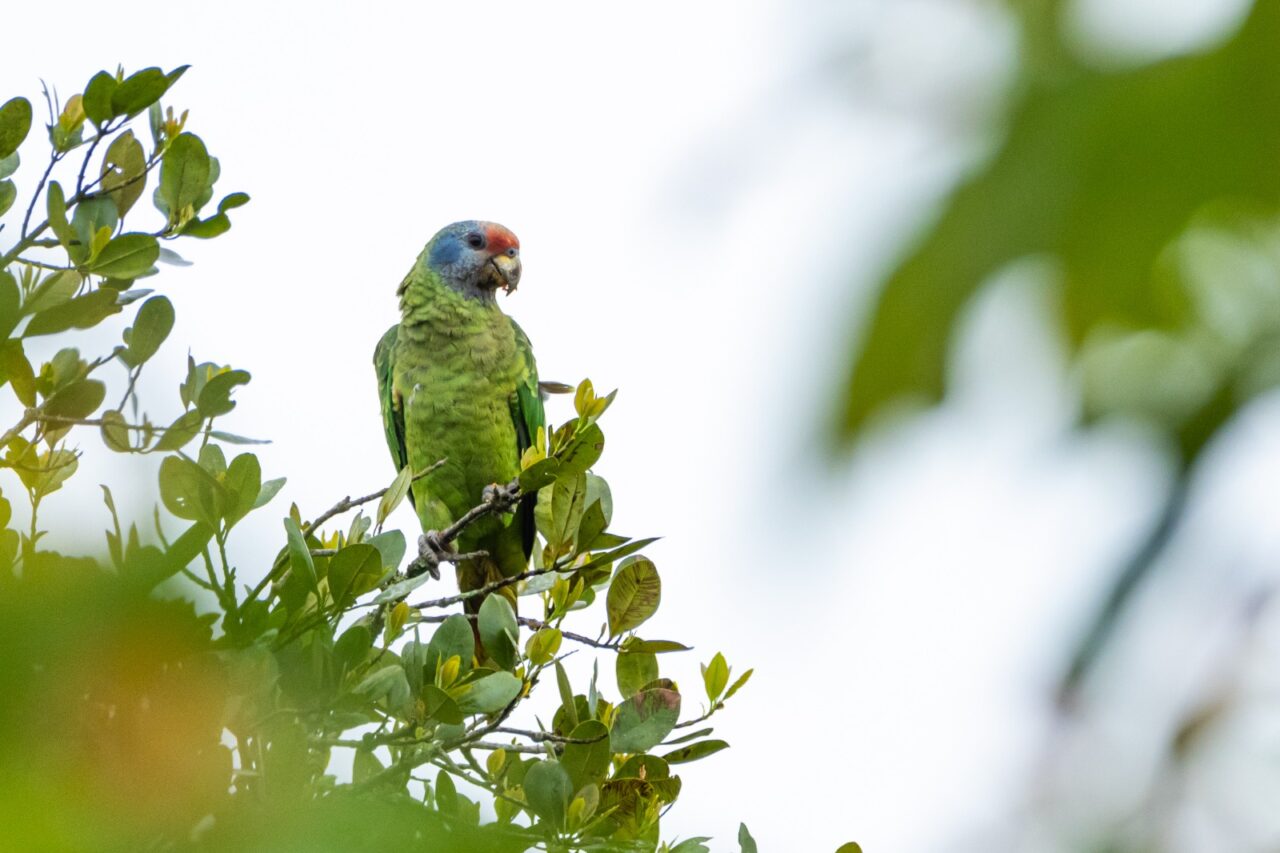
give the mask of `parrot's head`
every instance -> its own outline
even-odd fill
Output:
[[[496,223],[480,221],[461,221],[447,226],[434,235],[424,251],[424,262],[429,270],[438,274],[447,285],[467,296],[483,300],[492,300],[500,288],[509,293],[516,289],[522,272],[518,239],[509,229]]]

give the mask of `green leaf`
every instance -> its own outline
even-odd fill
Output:
[[[662,745],[667,746],[672,746],[684,743],[705,737],[714,731],[713,727],[708,727],[677,737],[665,740]]]
[[[26,314],[33,314],[67,302],[76,294],[84,280],[80,272],[73,269],[64,269],[52,273],[43,279],[31,292],[23,305],[22,311]]]
[[[379,550],[382,558],[382,566],[385,571],[393,571],[397,570],[404,557],[406,549],[406,541],[403,533],[397,529],[383,532],[368,538],[365,541]]]
[[[141,144],[134,136],[132,130],[127,130],[114,140],[105,153],[101,168],[101,187],[109,194],[121,217],[125,216],[143,193],[146,182],[146,156]]]
[[[532,634],[526,644],[526,655],[531,663],[538,666],[547,664],[554,658],[562,643],[562,635],[559,629],[549,626],[545,626]]]
[[[92,247],[100,231],[106,229],[108,239],[119,224],[119,214],[114,201],[107,197],[96,197],[81,202],[75,206],[72,216],[71,225],[84,257],[93,257]],[[83,252],[88,247],[88,253]]]
[[[717,653],[709,663],[701,668],[705,689],[709,700],[714,704],[727,685],[729,676],[729,668],[725,659],[721,653]]]
[[[22,314],[20,289],[14,277],[6,271],[0,269],[0,341],[5,340],[16,326]],[[0,368],[0,377],[5,374]]]
[[[42,311],[34,316],[25,329],[24,338],[58,333],[72,328],[87,329],[96,325],[108,316],[120,312],[116,292],[109,289],[102,288],[64,303]]]
[[[638,551],[659,540],[655,537],[632,541],[608,552],[597,554],[587,563],[575,569],[578,573],[583,573],[606,565]]]
[[[105,399],[106,389],[103,383],[97,380],[85,379],[73,382],[61,389],[50,398],[45,405],[45,410],[48,415],[77,419],[87,418],[95,412]]]
[[[560,461],[559,474],[561,478],[585,473],[601,457],[604,446],[604,436],[599,426],[593,423],[585,429],[577,432],[569,446],[564,452],[556,457]]]
[[[166,508],[178,518],[200,521],[216,529],[222,508],[225,504],[225,491],[215,478],[197,464],[182,456],[168,456],[161,463],[159,474],[161,498]]]
[[[229,210],[241,207],[245,205],[250,201],[250,197],[247,193],[241,192],[233,192],[224,197],[218,204],[218,212],[223,213]]]
[[[218,445],[209,443],[201,446],[198,450],[197,462],[203,470],[216,478],[222,478],[227,473],[227,465],[224,452]]]
[[[381,553],[372,545],[365,543],[356,543],[343,548],[330,559],[328,573],[329,591],[338,609],[344,609],[359,596],[375,588],[385,573]]]
[[[756,843],[744,823],[740,823],[738,838],[741,853],[758,853]]]
[[[607,522],[602,502],[598,500],[590,504],[584,513],[579,526],[575,552],[580,553],[590,550],[592,544],[605,529]]]
[[[265,445],[273,443],[269,440],[251,438],[221,430],[210,430],[208,434],[210,438],[232,445]]]
[[[632,637],[623,646],[622,653],[648,653],[657,654],[688,651],[692,648],[674,641],[664,640],[643,640]]]
[[[524,492],[529,493],[539,490],[555,482],[559,468],[559,461],[553,457],[546,457],[533,464],[521,472],[518,479],[519,488]]]
[[[572,790],[577,791],[589,783],[601,784],[609,769],[611,757],[609,730],[603,723],[597,720],[586,720],[574,727],[568,736],[574,741],[591,741],[587,743],[570,742],[565,744],[561,760],[562,765],[569,774],[572,784]]]
[[[383,771],[385,767],[371,749],[359,748],[355,753],[353,764],[352,779],[353,783],[359,784],[375,777]]]
[[[318,585],[314,565],[309,548],[298,524],[292,517],[285,517],[284,522],[291,570],[307,584],[314,591]],[[397,668],[403,676],[403,671]]]
[[[557,683],[563,711],[570,731],[579,724],[574,695],[566,671],[560,662],[556,661],[554,665],[556,673]]]
[[[17,195],[16,186],[12,180],[0,180],[0,216],[7,212],[12,205]]]
[[[486,596],[479,610],[477,622],[480,638],[486,652],[491,659],[504,669],[513,669],[518,658],[518,638],[519,628],[513,608],[505,596],[499,594]]]
[[[204,419],[197,410],[191,410],[182,414],[168,426],[153,449],[157,451],[179,450],[198,434]]]
[[[417,589],[433,579],[429,573],[423,572],[413,577],[400,580],[381,591],[372,601],[376,604],[398,601],[405,598]]]
[[[611,636],[617,636],[642,624],[658,610],[661,594],[661,583],[655,565],[646,558],[636,556],[627,559],[620,565],[611,582],[606,601],[606,606]]]
[[[109,410],[102,413],[101,418],[102,424],[100,430],[104,443],[110,449],[117,452],[131,452],[135,449],[132,443],[130,431],[126,426],[126,422],[122,412],[115,410]]]
[[[441,770],[438,774],[435,789],[435,795],[436,805],[439,811],[450,816],[456,815],[458,810],[458,801],[455,784],[447,771]]]
[[[651,688],[637,694],[619,705],[615,715],[611,736],[612,748],[615,753],[643,752],[658,744],[667,737],[678,721],[681,702],[680,693],[664,688]]]
[[[99,71],[90,80],[83,93],[82,104],[86,117],[99,128],[113,116],[111,101],[112,95],[117,87],[117,81],[113,75],[105,71]]]
[[[613,775],[615,779],[634,778],[642,778],[652,780],[664,780],[670,778],[670,770],[665,760],[657,756],[649,754],[636,754],[631,756],[617,768]]]
[[[154,296],[144,302],[138,312],[133,326],[126,332],[125,339],[128,348],[119,353],[120,360],[131,367],[136,367],[151,358],[168,336],[174,324],[175,314],[171,301],[163,296]]]
[[[730,698],[744,685],[745,685],[753,673],[754,669],[748,669],[731,685],[721,701],[724,702]]]
[[[196,522],[171,544],[166,552],[162,575],[151,581],[153,585],[176,573],[189,564],[204,550],[214,533],[213,529],[203,522]]]
[[[171,218],[179,216],[185,208],[194,204],[210,185],[210,159],[203,141],[193,134],[184,132],[177,136],[170,144],[162,159],[158,195],[166,206]]]
[[[373,638],[368,626],[357,623],[346,630],[337,640],[334,647],[334,661],[341,673],[349,672],[354,669],[367,658],[371,649]]]
[[[224,483],[230,494],[224,514],[228,529],[250,512],[255,506],[261,486],[261,468],[257,457],[251,453],[244,453],[236,456],[227,467]]]
[[[354,692],[375,702],[385,699],[388,707],[394,710],[406,707],[410,697],[410,691],[404,669],[397,663],[392,663],[369,674],[354,688]]]
[[[0,105],[0,158],[7,157],[16,151],[26,137],[31,125],[32,117],[32,109],[29,101],[21,97],[16,97]]]
[[[236,404],[231,398],[232,391],[238,386],[246,384],[250,381],[250,374],[242,370],[227,370],[209,378],[200,392],[196,405],[201,414],[206,417],[214,417],[227,414],[235,408]]]
[[[466,713],[495,713],[503,709],[518,696],[523,686],[521,679],[507,672],[494,672],[466,685],[461,695],[455,696],[460,708]]]
[[[380,527],[391,514],[396,509],[409,493],[413,480],[413,471],[411,465],[406,465],[399,472],[380,500],[377,512],[377,523]]]
[[[855,842],[848,842],[841,845],[834,853],[863,853],[863,851],[859,844]]]
[[[439,663],[445,661],[454,656],[458,656],[462,663],[461,672],[465,673],[471,669],[471,663],[475,655],[473,631],[469,620],[464,615],[455,613],[448,617],[433,634],[428,644],[428,659],[426,664],[429,674],[434,672]]]
[[[671,764],[685,763],[694,761],[728,748],[729,744],[722,740],[705,740],[693,743],[663,755],[664,760]]]
[[[573,477],[558,479],[551,489],[551,495],[549,520],[542,532],[550,547],[554,549],[557,556],[566,552],[571,548],[585,508],[586,478],[584,474],[578,474]]]
[[[639,692],[645,686],[659,677],[659,670],[656,656],[652,654],[640,653],[617,654],[615,662],[615,672],[619,690],[623,698],[629,698]]]
[[[136,278],[149,270],[159,257],[159,245],[155,238],[148,234],[136,233],[126,233],[113,238],[89,264],[85,269],[100,276],[124,279]]]
[[[257,497],[254,502],[253,508],[256,509],[266,505],[280,490],[286,484],[286,478],[282,477],[269,480],[262,484]],[[214,437],[218,437],[218,433],[211,433]]]
[[[243,205],[248,202],[249,196],[244,193],[234,193],[223,198],[218,207],[218,213],[211,217],[203,219],[194,219],[182,228],[181,235],[203,239],[209,239],[220,235],[230,229],[231,225],[230,218],[226,215],[226,211]]]
[[[20,164],[20,155],[15,151],[6,157],[0,158],[0,178],[8,178],[16,171]]]
[[[140,112],[159,100],[169,88],[170,82],[168,76],[159,68],[151,67],[135,72],[123,80],[111,91],[110,98],[111,111],[114,116],[132,115]]]
[[[46,192],[47,208],[47,217],[50,228],[64,248],[71,252],[76,238],[75,232],[71,227],[67,217],[67,210],[64,193],[58,181],[51,181]]]
[[[681,841],[670,849],[669,853],[710,853],[710,849],[703,843],[712,839],[709,837],[691,837]]]
[[[0,343],[0,373],[7,377],[18,399],[26,406],[34,406],[36,399],[36,386],[33,370],[24,352],[22,341],[12,339]]]
[[[542,820],[556,828],[563,826],[566,809],[574,791],[572,780],[567,772],[558,761],[548,759],[538,762],[528,769],[522,782],[525,796],[531,810]]]
[[[462,723],[465,719],[465,715],[454,698],[434,684],[425,684],[422,693],[426,714],[431,718],[446,724],[455,725]]]

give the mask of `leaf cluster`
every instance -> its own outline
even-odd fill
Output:
[[[662,815],[682,793],[677,767],[726,748],[705,723],[744,683],[718,653],[703,668],[706,708],[681,722],[685,696],[658,661],[688,646],[636,634],[660,607],[662,579],[642,550],[653,541],[613,532],[613,498],[596,468],[605,444],[599,421],[613,400],[584,381],[575,389],[575,418],[536,437],[507,496],[537,493],[538,548],[528,572],[472,592],[411,601],[431,576],[407,571],[405,533],[383,527],[422,471],[400,471],[390,485],[360,498],[346,497],[308,519],[296,503],[283,516],[278,549],[239,567],[228,556],[228,543],[245,516],[267,508],[286,480],[266,477],[248,439],[221,429],[250,373],[190,356],[168,413],[155,419],[143,410],[135,386],[175,326],[175,304],[147,285],[163,263],[184,263],[169,244],[222,235],[247,195],[232,192],[213,204],[220,166],[181,114],[161,104],[187,69],[99,72],[63,104],[47,95],[49,157],[25,208],[14,208],[19,152],[32,127],[32,104],[16,97],[0,107],[0,207],[7,244],[0,256],[0,393],[12,396],[20,413],[0,437],[0,469],[12,472],[28,507],[26,522],[17,524],[10,499],[0,495],[0,696],[0,814],[11,836],[27,848],[117,848],[298,849],[312,843],[354,849],[658,849]],[[160,456],[150,525],[122,518],[110,487],[101,487],[108,527],[103,559],[67,556],[47,546],[69,533],[40,525],[41,502],[67,485],[76,473],[87,426],[111,453]],[[575,684],[563,662],[576,648],[614,656],[617,692],[600,683],[598,661],[588,680]],[[120,322],[120,343],[96,358],[82,356],[75,338]],[[548,721],[526,729],[511,724],[525,702],[539,702]],[[32,339],[53,336],[63,347],[45,361],[32,358]],[[477,506],[458,526],[509,507],[477,495]],[[153,185],[150,226],[134,226],[147,182]],[[107,368],[117,369],[123,395],[108,400]],[[511,603],[521,596],[541,615],[517,617]],[[458,606],[474,594],[486,596],[475,616]],[[706,839],[691,839],[663,849],[693,852]],[[331,769],[342,752],[353,761],[350,775]],[[28,790],[45,793],[42,809],[27,809]],[[131,126],[145,114],[149,145]],[[496,821],[482,822],[481,801],[491,802]]]

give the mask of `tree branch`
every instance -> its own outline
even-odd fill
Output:
[[[313,520],[301,526],[301,531],[304,537],[310,534],[334,516],[379,499],[390,490],[390,486],[356,499],[346,496]],[[283,555],[272,566],[269,572],[249,591],[248,599],[255,599],[275,577],[277,573],[287,562],[287,556]],[[413,482],[444,465],[447,460],[441,459],[414,475]]]
[[[560,631],[562,637],[591,647],[615,651],[621,651],[621,641],[610,642],[597,639],[565,630],[542,620],[523,616],[517,616],[517,623],[536,631],[546,627],[553,627]],[[439,624],[456,614],[429,616],[420,615],[414,621],[418,623]],[[478,620],[478,614],[461,614],[470,621]]]
[[[598,742],[608,737],[607,733],[599,737],[593,738],[576,738],[559,735],[551,732],[527,730],[503,726],[499,726],[492,729],[493,732],[526,737],[536,742],[551,742],[561,744],[589,744]],[[477,744],[475,748],[480,748]]]

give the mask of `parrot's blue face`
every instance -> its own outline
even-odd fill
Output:
[[[495,223],[473,220],[453,223],[440,230],[429,242],[425,253],[427,268],[438,274],[446,284],[466,296],[484,301],[494,300],[498,288],[509,293],[517,288],[522,270],[519,254],[519,241],[509,229]]]

